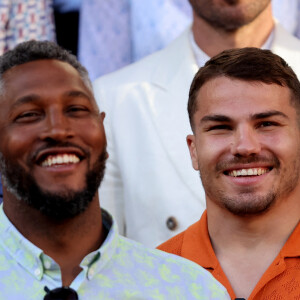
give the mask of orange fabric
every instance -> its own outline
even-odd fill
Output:
[[[289,300],[296,299],[300,300],[300,222],[276,258],[264,274],[252,292],[248,300]],[[207,215],[205,210],[200,220],[191,226],[185,231],[167,241],[159,246],[158,249],[184,257],[197,263],[209,271],[221,284],[225,286],[232,299],[237,298],[233,290],[218,261],[211,244],[208,232],[207,223]]]

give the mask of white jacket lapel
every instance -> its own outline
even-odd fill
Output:
[[[160,61],[158,61],[158,66],[153,73],[152,79],[152,83],[158,87],[153,102],[149,103],[149,110],[152,115],[157,132],[166,151],[175,169],[183,181],[191,191],[198,197],[201,192],[204,197],[200,184],[199,174],[192,167],[188,149],[186,142],[186,135],[192,132],[188,120],[187,105],[189,88],[192,80],[198,68],[192,52],[188,37],[189,31],[187,30],[167,48],[161,52]]]

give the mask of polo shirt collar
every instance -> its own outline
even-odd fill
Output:
[[[185,233],[183,243],[182,251],[183,257],[188,258],[193,258],[192,260],[200,265],[206,269],[215,269],[219,264],[218,260],[216,256],[212,247],[211,241],[209,236],[207,222],[207,211],[205,210],[200,220],[192,225]],[[201,249],[201,251],[198,250]]]
[[[190,259],[197,263],[206,269],[214,270],[220,268],[219,262],[213,250],[208,230],[207,215],[206,209],[200,220],[189,227],[189,229],[185,232],[182,249],[182,256],[188,259]],[[300,256],[300,249],[299,245],[300,235],[300,221],[297,225],[281,250],[279,254],[282,258],[292,257],[296,257]]]
[[[292,257],[300,257],[300,249],[299,245],[300,237],[300,223],[299,221],[297,225],[295,228],[288,239],[283,247],[280,252],[280,256],[285,258]]]

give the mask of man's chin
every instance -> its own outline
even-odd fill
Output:
[[[235,215],[240,216],[256,216],[261,215],[265,213],[275,204],[277,197],[276,193],[271,192],[267,194],[258,196],[251,194],[245,195],[241,195],[235,199],[231,197],[224,197],[222,200],[224,207],[230,212]]]
[[[42,195],[48,195],[48,196],[53,198],[54,199],[59,198],[63,198],[67,201],[70,201],[67,199],[72,199],[73,197],[73,195],[80,194],[85,190],[88,188],[86,186],[78,187],[65,187],[67,186],[59,187],[55,186],[52,188],[51,186],[51,188],[38,185],[39,190]]]
[[[85,188],[84,189],[75,191],[73,190],[65,190],[62,192],[48,192],[44,191],[36,192],[35,194],[31,193],[31,197],[27,199],[27,204],[39,210],[43,214],[51,219],[59,221],[67,219],[73,218],[80,214],[86,210],[93,199],[96,191],[92,191]]]

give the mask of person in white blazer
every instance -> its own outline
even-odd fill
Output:
[[[101,205],[112,213],[117,220],[121,233],[150,247],[154,247],[185,229],[199,219],[205,207],[204,189],[199,183],[199,176],[192,170],[186,139],[187,134],[191,132],[186,108],[190,84],[196,72],[208,58],[228,48],[237,48],[247,46],[268,48],[285,59],[300,76],[300,41],[284,30],[282,26],[273,19],[270,0],[247,0],[231,5],[228,0],[223,0],[222,4],[214,0],[190,0],[194,11],[194,20],[191,27],[164,49],[149,56],[140,61],[112,74],[94,80],[94,91],[99,107],[106,112],[105,126],[107,135],[109,157],[104,181],[100,187]],[[199,14],[201,8],[219,15],[217,19],[222,19],[222,11],[229,14],[223,18],[223,28],[208,21]],[[257,15],[252,11],[246,9],[255,7]],[[236,29],[230,28],[235,20]],[[224,5],[228,8],[224,11]]]

